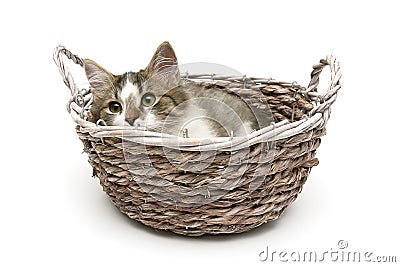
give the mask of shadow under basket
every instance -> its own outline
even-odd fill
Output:
[[[76,130],[93,169],[93,175],[98,178],[102,187],[113,203],[125,214],[131,218],[153,228],[170,231],[187,236],[199,236],[205,234],[238,233],[247,231],[269,221],[279,218],[288,205],[293,202],[301,191],[312,167],[319,163],[315,155],[325,131],[325,127],[330,115],[331,105],[336,99],[340,84],[341,73],[338,61],[332,55],[313,66],[309,87],[303,87],[291,82],[283,82],[270,79],[219,76],[211,74],[203,75],[184,75],[181,79],[187,79],[205,85],[218,84],[222,90],[239,95],[253,107],[261,110],[268,107],[276,122],[245,137],[204,139],[184,138],[128,127],[104,126],[86,121],[93,98],[89,90],[78,88],[63,60],[67,58],[84,68],[84,61],[61,46],[55,49],[54,58],[66,85],[70,88],[72,96],[67,106],[68,110],[76,124]],[[317,90],[320,73],[325,66],[329,66],[331,71],[331,80],[328,90],[321,95]]]

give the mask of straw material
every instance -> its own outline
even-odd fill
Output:
[[[204,234],[237,233],[247,231],[269,221],[279,218],[288,205],[296,199],[312,168],[319,163],[315,155],[325,131],[325,127],[330,115],[331,107],[341,86],[340,82],[341,74],[339,64],[334,56],[329,56],[313,66],[310,83],[307,88],[291,83],[267,79],[219,76],[211,74],[201,75],[191,75],[187,74],[182,77],[205,85],[216,84],[222,85],[227,92],[239,94],[255,108],[262,109],[269,107],[275,119],[274,123],[245,137],[231,138],[216,138],[208,140],[178,137],[139,129],[96,125],[86,120],[92,101],[90,90],[80,90],[75,84],[64,62],[65,56],[83,67],[83,61],[60,45],[55,49],[54,59],[66,84],[71,91],[71,98],[68,104],[68,110],[77,125],[76,130],[93,169],[93,175],[98,178],[104,190],[111,200],[120,210],[131,218],[151,227],[190,236],[199,236]],[[331,71],[331,82],[327,91],[322,95],[317,92],[320,73],[325,66],[329,66]]]

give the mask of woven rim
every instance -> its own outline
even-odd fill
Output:
[[[211,79],[217,83],[231,82],[238,84],[238,88],[242,88],[244,83],[266,83],[271,85],[276,84],[291,88],[295,94],[307,95],[315,104],[305,117],[300,120],[292,122],[284,120],[261,129],[241,138],[235,138],[234,141],[229,138],[217,137],[208,140],[192,138],[181,138],[166,134],[148,131],[144,129],[137,129],[115,126],[99,126],[84,119],[86,113],[89,109],[92,102],[92,96],[88,90],[80,90],[76,84],[64,61],[64,55],[73,62],[83,67],[85,62],[78,56],[73,54],[63,46],[58,46],[54,52],[54,60],[57,65],[65,83],[71,92],[71,98],[67,106],[68,111],[75,122],[81,127],[81,131],[90,133],[94,137],[128,137],[132,141],[141,142],[147,145],[164,146],[186,150],[194,150],[199,151],[213,149],[236,150],[245,144],[247,146],[263,142],[275,141],[291,137],[297,134],[314,129],[320,129],[324,128],[330,116],[331,110],[331,106],[336,100],[338,91],[341,87],[340,81],[341,75],[340,66],[335,57],[331,55],[321,60],[318,64],[314,65],[311,75],[311,80],[307,88],[301,87],[293,83],[284,82],[267,79],[240,77],[216,75],[212,74],[198,74],[194,75],[186,74],[181,78],[194,80]],[[319,76],[325,66],[329,66],[331,71],[331,80],[328,89],[325,94],[319,94],[317,88],[319,81]],[[210,148],[209,143],[217,144]]]

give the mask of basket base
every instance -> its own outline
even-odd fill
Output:
[[[111,185],[107,180],[107,176],[101,175],[100,170],[95,172],[105,192],[116,207],[130,218],[140,222],[145,225],[160,230],[164,230],[187,236],[200,236],[206,234],[214,235],[219,234],[242,233],[250,230],[270,221],[278,219],[289,205],[295,200],[302,189],[303,185],[307,179],[310,168],[302,168],[300,172],[302,173],[301,177],[293,184],[289,190],[283,191],[276,195],[274,202],[266,203],[254,203],[254,200],[250,198],[246,201],[226,208],[231,210],[240,208],[242,212],[234,215],[226,216],[220,213],[220,217],[212,216],[205,216],[204,214],[196,212],[196,209],[185,209],[181,207],[168,206],[160,208],[157,212],[154,207],[150,209],[146,202],[141,205],[121,201],[126,198],[123,186]],[[249,215],[250,210],[255,211],[252,215]],[[172,217],[165,214],[174,214]],[[204,209],[212,209],[211,204],[210,207]],[[260,210],[264,210],[262,214]]]

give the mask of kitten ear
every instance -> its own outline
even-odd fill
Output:
[[[95,62],[89,59],[84,59],[84,67],[86,75],[91,86],[93,90],[101,90],[104,86],[104,85],[108,84],[112,82],[113,75],[98,64]]]
[[[149,79],[154,77],[158,77],[166,81],[170,85],[178,85],[180,80],[180,75],[179,71],[177,58],[173,49],[169,42],[165,41],[157,49],[153,57],[148,65],[145,70],[146,75]]]

